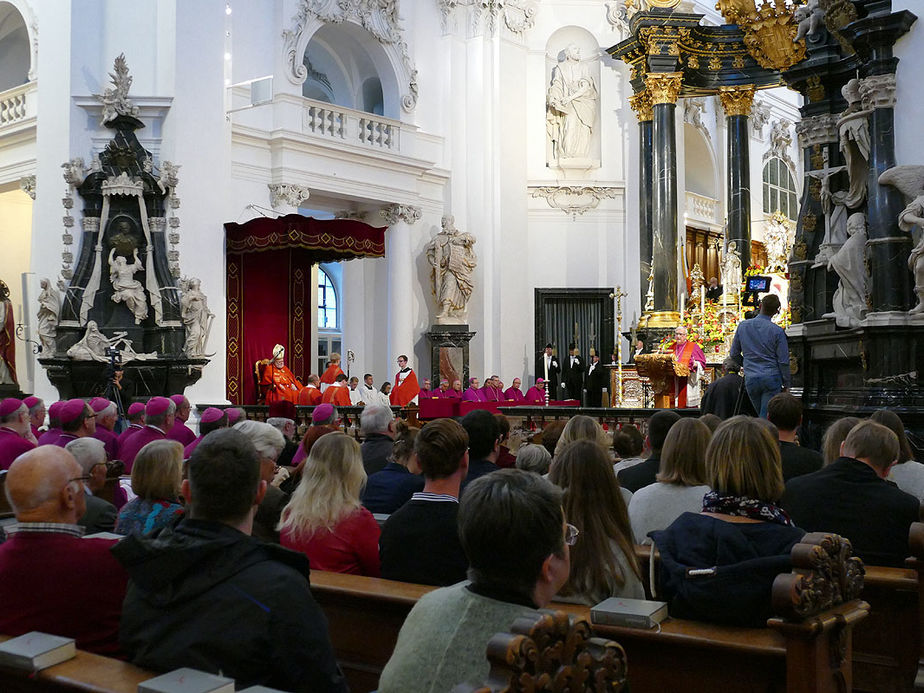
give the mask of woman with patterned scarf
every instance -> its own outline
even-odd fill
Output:
[[[684,513],[665,530],[651,533],[653,540],[662,555],[657,598],[668,600],[671,616],[737,625],[762,626],[771,615],[771,587],[777,574],[791,571],[790,550],[804,535],[777,504],[784,490],[778,445],[765,426],[752,417],[736,416],[723,423],[715,432],[706,453],[706,481],[712,490],[704,496],[702,513]]]

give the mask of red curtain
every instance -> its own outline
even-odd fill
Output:
[[[313,321],[309,311],[311,265],[316,263],[364,257],[384,257],[384,228],[375,228],[353,220],[321,221],[296,215],[288,215],[277,219],[259,218],[243,224],[225,223],[227,243],[227,397],[233,404],[254,404],[258,399],[253,375],[256,361],[271,357],[273,346],[278,343],[286,347],[286,363],[296,376],[304,379],[310,371],[311,342]]]

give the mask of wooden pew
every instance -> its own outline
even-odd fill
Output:
[[[648,631],[608,626],[593,626],[594,635],[616,641],[625,649],[628,658],[631,691],[638,693],[682,690],[694,693],[719,690],[801,693],[824,693],[837,690],[838,682],[850,684],[850,628],[865,616],[867,605],[856,599],[811,615],[786,614],[770,623],[768,628],[741,628],[674,619],[663,622],[659,630]],[[392,653],[404,618],[419,597],[436,588],[364,577],[312,571],[312,592],[327,616],[334,649],[354,691],[375,690],[381,671]],[[774,605],[786,606],[791,593],[800,593],[791,586],[802,579],[801,574],[783,575],[785,586]],[[589,607],[552,602],[549,607],[589,620]]]
[[[139,683],[158,675],[125,662],[79,650],[75,658],[40,671],[34,675],[24,671],[0,667],[0,690],[4,693],[34,693],[50,691],[108,693],[135,693]],[[8,640],[8,636],[0,636],[0,641]]]

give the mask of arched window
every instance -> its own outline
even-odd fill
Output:
[[[764,167],[762,176],[763,186],[763,211],[768,216],[777,211],[781,212],[794,222],[797,218],[799,212],[795,183],[788,168],[781,158],[775,157],[770,159]]]
[[[319,268],[318,275],[318,329],[336,330],[339,325],[338,303],[335,289],[330,277],[324,269]]]

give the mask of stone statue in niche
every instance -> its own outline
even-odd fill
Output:
[[[19,385],[16,373],[15,352],[15,323],[9,289],[6,283],[0,279],[0,385]]]
[[[788,262],[794,241],[794,229],[786,216],[780,212],[775,212],[770,218],[766,227],[764,241],[768,260],[766,272],[787,272]]]
[[[722,281],[721,282],[724,288],[723,301],[727,302],[736,300],[740,292],[742,281],[742,271],[740,254],[737,250],[737,243],[729,240],[721,266]]]
[[[550,86],[547,93],[547,135],[551,142],[553,160],[573,158],[587,158],[590,153],[591,140],[595,124],[598,101],[597,87],[587,67],[581,63],[580,47],[571,43],[564,51],[558,65],[553,68]]]
[[[132,347],[132,341],[126,338],[127,332],[117,332],[113,338],[106,337],[99,329],[95,321],[91,320],[87,322],[86,331],[83,338],[67,350],[66,355],[75,360],[109,362],[109,357],[106,352],[111,348],[119,351],[123,363],[135,360],[153,359],[157,357],[157,352],[145,353],[135,352]]]
[[[455,228],[453,216],[448,215],[443,217],[441,224],[442,229],[427,246],[427,256],[431,269],[431,285],[439,310],[436,320],[437,324],[464,324],[467,316],[467,305],[473,289],[472,275],[477,264],[477,258],[474,252],[475,237],[468,233],[463,233]]]
[[[831,178],[847,168],[843,166],[829,166],[827,147],[823,151],[824,168],[809,171],[807,175],[821,182],[820,198],[821,206],[825,216],[825,233],[814,261],[814,267],[826,266],[830,258],[847,240],[846,224],[848,215],[846,207],[840,201],[846,193],[840,192],[831,192]]]
[[[916,315],[924,312],[924,166],[916,165],[903,165],[893,167],[883,172],[879,177],[878,182],[884,185],[890,185],[898,189],[904,196],[907,204],[899,215],[897,222],[901,230],[911,234],[917,226],[919,235],[919,240],[909,255],[908,266],[915,275],[915,292],[919,303],[909,312]]]
[[[871,110],[862,110],[859,88],[859,80],[854,78],[848,81],[840,91],[849,104],[837,122],[840,150],[843,154],[849,179],[849,190],[835,195],[835,202],[851,209],[859,207],[866,198],[870,150],[871,145],[868,118]]]
[[[198,278],[181,279],[179,283],[182,294],[180,301],[182,319],[186,329],[186,340],[184,350],[186,356],[193,358],[205,356],[205,350],[214,314],[209,310],[206,297],[200,288],[201,283]]]
[[[110,278],[113,288],[112,301],[117,303],[124,302],[134,316],[136,326],[148,317],[148,310],[144,288],[141,283],[133,278],[135,273],[143,270],[143,266],[139,258],[137,246],[133,251],[133,261],[130,265],[123,255],[115,256],[116,248],[111,248],[108,260],[110,271]]]
[[[833,297],[833,312],[822,317],[834,317],[838,327],[857,327],[865,316],[867,311],[868,280],[866,265],[866,245],[867,239],[865,215],[861,213],[854,213],[847,219],[847,242],[828,260],[828,269],[836,272],[839,278],[839,283]]]
[[[61,300],[57,288],[52,286],[50,280],[46,278],[40,281],[41,292],[38,297],[39,309],[37,315],[37,331],[44,352],[48,354],[54,354],[56,347],[56,332],[61,306]]]

